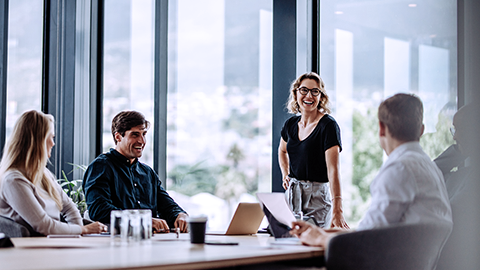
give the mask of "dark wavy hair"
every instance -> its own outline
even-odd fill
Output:
[[[119,133],[123,137],[125,134],[125,132],[137,126],[142,125],[147,129],[149,128],[150,122],[146,120],[143,114],[139,112],[135,111],[122,111],[115,116],[112,121],[111,131],[114,139],[115,144],[117,144],[115,137],[115,133]]]

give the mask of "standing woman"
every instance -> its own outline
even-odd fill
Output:
[[[32,233],[45,235],[54,234],[81,234],[98,233],[108,230],[106,226],[98,222],[84,226],[79,212],[72,200],[65,194],[53,175],[46,167],[54,142],[54,116],[33,110],[24,113],[17,121],[10,139],[5,145],[3,156],[0,165],[0,215],[6,216],[27,227]],[[67,223],[60,222],[60,213],[65,216]]]
[[[334,118],[329,115],[330,111],[328,107],[329,100],[325,90],[324,83],[318,74],[312,72],[301,75],[291,86],[289,99],[287,105],[289,113],[296,114],[285,122],[281,132],[281,138],[278,151],[279,165],[282,172],[283,186],[287,194],[287,199],[292,210],[296,213],[301,211],[305,217],[314,217],[320,227],[326,227],[349,228],[343,216],[339,168],[339,154],[341,147],[340,130]],[[333,199],[333,210],[332,205],[331,195]]]

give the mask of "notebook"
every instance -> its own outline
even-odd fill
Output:
[[[256,234],[264,217],[264,213],[259,203],[250,203],[240,202],[231,220],[226,232],[221,232],[207,231],[207,234],[214,235],[241,235]]]

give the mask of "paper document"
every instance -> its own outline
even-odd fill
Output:
[[[279,222],[289,227],[292,226],[292,222],[297,221],[292,211],[288,205],[286,201],[285,194],[283,193],[277,192],[275,193],[256,193],[258,199],[271,213]]]

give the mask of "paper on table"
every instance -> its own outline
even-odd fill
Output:
[[[100,238],[56,238],[38,237],[30,238],[21,237],[17,238],[12,238],[12,242],[13,242],[16,248],[89,248],[110,246],[110,239]]]
[[[263,205],[267,207],[271,214],[280,222],[289,227],[293,224],[291,223],[297,220],[296,219],[286,201],[284,193],[277,192],[275,193],[256,193],[258,199]]]

